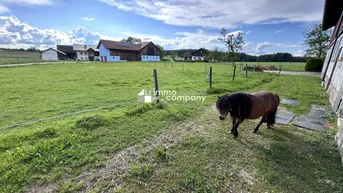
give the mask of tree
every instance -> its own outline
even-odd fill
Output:
[[[121,40],[121,42],[134,43],[140,43],[143,41],[139,38],[135,38],[130,36],[126,39],[125,38]]]
[[[217,47],[214,47],[210,52],[207,59],[209,60],[213,60],[218,61],[222,59],[223,57],[222,58],[223,52],[223,50]]]
[[[242,47],[244,43],[243,38],[243,34],[244,33],[240,32],[236,35],[232,33],[229,32],[228,29],[224,28],[222,28],[220,32],[220,34],[224,37],[222,38],[218,38],[218,40],[223,42],[227,48],[228,50],[228,55],[231,60],[233,63],[234,66],[236,64],[234,64],[236,57],[235,52],[238,52]]]
[[[39,52],[40,50],[34,47],[31,47],[27,49],[27,51],[34,52]]]
[[[311,29],[304,33],[304,37],[305,39],[304,44],[308,46],[308,48],[306,51],[306,56],[325,57],[329,42],[330,37],[328,33],[329,32],[322,31],[322,24],[317,24]]]
[[[172,52],[170,57],[172,58],[170,59],[173,59],[174,62],[177,56],[177,53],[176,52]]]
[[[164,48],[160,45],[156,44],[156,45],[160,50],[159,54],[160,53],[159,55],[161,60],[163,59],[164,55]]]

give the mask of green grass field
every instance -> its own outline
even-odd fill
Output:
[[[38,65],[0,69],[0,87],[3,93],[0,97],[0,192],[46,191],[47,186],[58,192],[86,191],[91,192],[112,192],[118,186],[112,182],[119,179],[121,192],[225,192],[231,191],[256,192],[342,192],[342,169],[339,155],[336,149],[334,139],[336,128],[332,126],[327,133],[315,133],[298,129],[293,126],[278,126],[273,130],[262,129],[263,135],[254,135],[249,132],[256,122],[248,121],[240,127],[241,139],[235,140],[228,133],[229,121],[220,122],[212,106],[218,95],[236,91],[248,91],[269,90],[278,93],[280,97],[296,98],[301,102],[298,107],[286,107],[298,114],[308,113],[310,103],[328,105],[327,95],[320,85],[320,78],[281,76],[267,73],[251,72],[245,78],[245,73],[237,71],[236,79],[232,81],[232,66],[228,63],[175,63],[99,63]],[[102,173],[101,169],[111,167],[111,158],[121,151],[132,145],[143,145],[160,135],[168,136],[175,131],[182,133],[183,137],[174,136],[175,140],[167,150],[159,146],[153,146],[139,155],[139,159],[131,162],[123,174],[117,176]],[[143,89],[153,89],[152,69],[157,69],[160,90],[176,90],[178,95],[195,95],[206,96],[205,102],[164,101],[159,104],[142,104],[137,102],[137,94]],[[92,109],[100,107],[106,108],[25,125],[20,124],[50,117]],[[213,66],[213,89],[208,89],[206,78],[209,66]],[[81,178],[85,172],[95,170],[88,181]],[[200,134],[191,132],[200,128]],[[7,127],[15,124],[19,125],[15,127]],[[335,120],[329,119],[333,125]]]
[[[10,50],[0,50],[0,65],[5,64],[17,64],[19,61],[19,64],[26,63],[42,62],[41,57],[39,52],[20,51]]]

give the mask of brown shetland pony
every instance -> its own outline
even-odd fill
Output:
[[[246,119],[257,119],[262,117],[261,121],[253,131],[255,133],[257,132],[262,123],[267,122],[267,126],[268,128],[272,127],[275,123],[275,117],[280,100],[278,95],[267,91],[261,91],[254,93],[250,94],[244,93],[236,93],[219,97],[216,103],[216,107],[219,113],[219,119],[224,120],[229,114],[232,118],[232,130],[229,132],[237,138],[238,134],[237,127]]]

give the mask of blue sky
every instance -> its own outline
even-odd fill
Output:
[[[221,26],[227,28],[233,33],[244,32],[244,45],[242,51],[247,53],[256,55],[279,52],[289,52],[294,55],[303,55],[306,48],[302,45],[303,37],[303,32],[309,29],[315,24],[321,21],[324,1],[318,0],[238,0],[163,0],[159,1],[155,0],[14,0],[0,0],[0,47],[15,48],[36,46],[41,49],[54,47],[58,44],[71,44],[75,43],[96,44],[100,38],[105,39],[119,40],[128,36],[138,37],[145,41],[151,41],[161,45],[166,49],[198,48],[203,47],[210,49],[217,47],[224,48],[223,44],[217,40]]]

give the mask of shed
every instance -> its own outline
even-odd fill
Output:
[[[42,59],[45,60],[56,60],[63,59],[67,56],[66,55],[65,53],[58,50],[51,48],[47,48],[49,49],[44,50],[41,52],[42,56]]]

